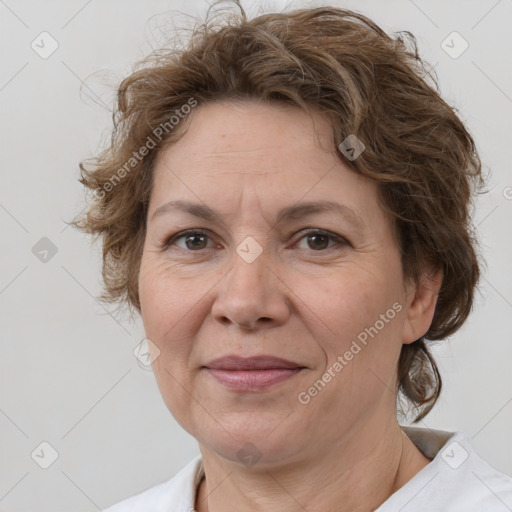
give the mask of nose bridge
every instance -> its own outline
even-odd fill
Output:
[[[269,271],[268,267],[269,263],[269,255],[268,250],[264,251],[263,247],[253,236],[248,236],[241,241],[238,245],[232,259],[232,265],[229,278],[231,288],[239,286],[243,286],[241,292],[248,291],[243,289],[244,286],[254,287],[253,293],[261,293],[263,287],[268,284],[268,280],[265,274]]]
[[[286,300],[282,293],[277,280],[271,268],[270,255],[253,237],[247,237],[237,247],[233,255],[231,267],[216,298],[212,308],[213,315],[219,320],[226,322],[226,318],[233,323],[246,327],[253,326],[261,319],[271,319],[278,322],[284,321],[287,315]]]

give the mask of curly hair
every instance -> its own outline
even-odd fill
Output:
[[[174,45],[155,51],[145,59],[119,85],[113,119],[114,127],[110,143],[89,165],[80,164],[82,185],[94,192],[85,214],[71,223],[75,228],[102,238],[104,291],[99,299],[111,303],[118,302],[140,311],[138,280],[155,155],[184,135],[195,105],[225,99],[285,102],[309,112],[316,111],[331,121],[333,149],[354,133],[366,149],[357,159],[349,159],[339,150],[338,158],[354,171],[376,181],[380,200],[391,220],[401,255],[404,278],[417,283],[427,268],[442,269],[443,279],[429,332],[412,344],[403,344],[397,368],[397,401],[401,393],[409,407],[417,411],[416,423],[429,413],[440,395],[442,379],[428,343],[449,336],[461,326],[469,314],[480,273],[478,248],[471,219],[473,194],[483,185],[481,163],[473,139],[454,109],[441,98],[437,78],[419,55],[414,35],[405,31],[389,35],[364,15],[346,9],[323,7],[265,14],[249,19],[237,0],[234,9],[223,12],[195,26],[185,46]]]

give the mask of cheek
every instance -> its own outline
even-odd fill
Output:
[[[308,315],[311,320],[310,330],[315,333],[315,339],[324,355],[324,366],[319,368],[315,378],[330,369],[336,376],[331,391],[343,389],[342,395],[373,396],[380,390],[373,388],[382,386],[381,381],[389,381],[394,375],[393,369],[401,348],[401,331],[403,306],[400,291],[400,281],[393,272],[394,267],[392,260],[386,269],[375,265],[351,265],[333,274],[327,279],[318,280],[313,284],[309,279],[304,279],[297,283],[296,293],[300,297],[309,297],[304,303],[303,315]]]
[[[347,271],[332,279],[313,284],[305,280],[296,294],[309,299],[303,301],[305,306],[311,309],[327,331],[341,339],[345,340],[356,337],[359,333],[379,320],[380,315],[385,313],[399,297],[396,288],[387,284],[367,279],[353,270],[347,269]],[[315,291],[312,295],[311,291],[312,287]]]
[[[198,271],[197,275],[187,278],[181,277],[166,261],[158,261],[150,256],[141,262],[139,280],[139,293],[141,305],[141,313],[146,337],[154,343],[160,352],[153,364],[153,370],[164,397],[181,395],[180,384],[186,386],[191,377],[190,362],[195,336],[200,329],[208,310],[207,296],[212,287],[212,282],[204,272]],[[181,402],[176,397],[176,403]]]
[[[312,398],[313,410],[319,415],[332,415],[333,408],[340,407],[340,417],[353,420],[381,399],[393,400],[392,389],[397,359],[401,347],[400,330],[402,309],[398,289],[394,283],[364,278],[365,273],[357,273],[353,270],[315,288],[315,295],[309,295],[313,300],[308,304],[315,314],[309,316],[314,324],[310,325],[323,356],[322,363],[298,392],[310,393],[319,388],[318,398]],[[311,284],[304,283],[299,293],[304,294],[311,289]],[[328,379],[325,387],[316,383],[320,380]]]
[[[193,308],[194,300],[190,295],[192,291],[190,284],[183,280],[177,279],[167,266],[148,257],[142,260],[139,278],[139,292],[141,307],[141,314],[146,336],[154,345],[153,352],[157,354],[152,363],[152,369],[161,395],[169,411],[185,430],[189,428],[188,422],[187,404],[190,398],[186,390],[190,388],[187,366],[191,345],[187,332],[191,329],[190,322],[193,322],[193,315],[187,315]]]
[[[148,257],[142,260],[139,278],[139,293],[142,317],[148,338],[152,334],[157,339],[161,339],[164,333],[177,326],[180,319],[186,322],[189,314],[200,299],[201,293],[201,288],[195,280],[180,279],[166,263]]]

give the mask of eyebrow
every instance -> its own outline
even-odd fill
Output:
[[[276,225],[285,221],[298,220],[311,215],[321,213],[335,213],[344,217],[358,228],[362,228],[363,222],[356,212],[345,205],[332,201],[315,201],[303,202],[286,207],[279,211],[276,220]],[[166,203],[156,209],[151,218],[153,220],[159,216],[170,213],[174,210],[178,210],[183,211],[193,216],[207,221],[214,222],[220,217],[216,212],[206,205],[180,200],[174,200]]]

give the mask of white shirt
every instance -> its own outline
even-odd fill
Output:
[[[495,469],[477,455],[472,446],[469,437],[463,432],[451,432],[413,427],[401,427],[407,435],[424,455],[433,460],[377,508],[375,512],[512,512],[512,479]],[[104,512],[193,512],[197,487],[204,474],[201,456],[197,456],[184,467],[172,478],[149,489],[107,508]]]

